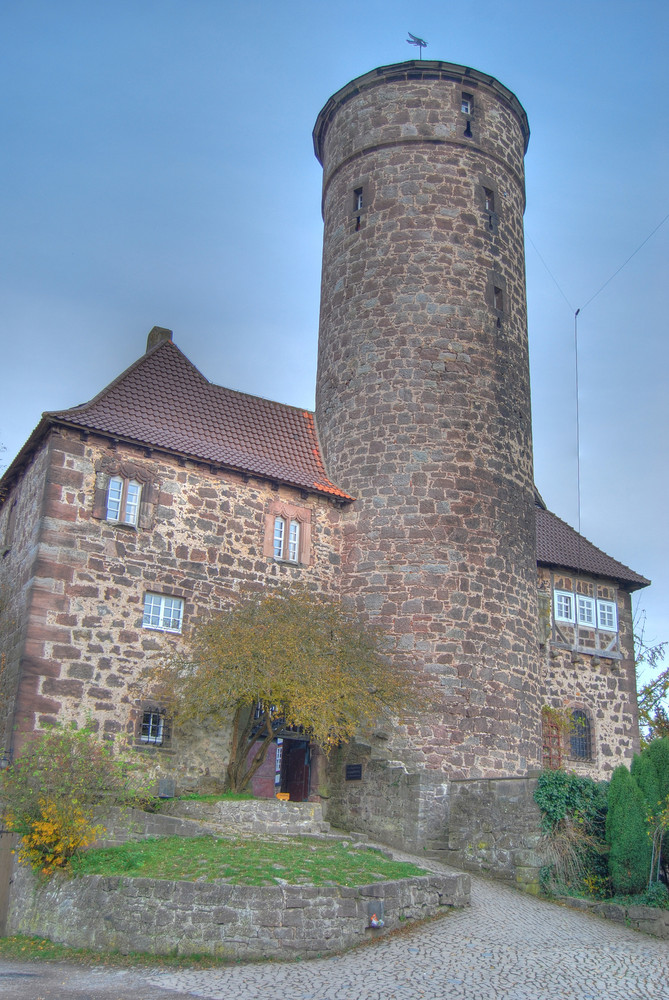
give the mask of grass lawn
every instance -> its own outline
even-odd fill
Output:
[[[7,937],[0,937],[0,961],[11,962],[54,961],[94,967],[141,968],[208,968],[240,963],[235,960],[224,959],[209,955],[171,956],[161,956],[145,953],[98,952],[92,949],[74,948],[58,944],[47,939],[20,935],[14,935]]]
[[[77,875],[117,875],[166,879],[209,881],[221,879],[231,883],[260,886],[284,883],[318,885],[336,884],[350,886],[427,874],[424,870],[410,863],[392,861],[376,849],[354,849],[340,841],[322,841],[308,838],[292,839],[227,839],[203,836],[190,838],[180,837],[153,838],[106,849],[91,849],[73,862],[73,872]]]

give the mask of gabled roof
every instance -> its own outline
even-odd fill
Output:
[[[628,568],[599,549],[554,514],[546,509],[543,505],[536,504],[537,563],[564,568],[616,580],[627,589],[632,591],[649,585],[650,581]]]
[[[140,358],[89,402],[66,410],[47,412],[31,438],[55,423],[97,432],[117,439],[140,444],[297,487],[311,492],[345,500],[353,499],[327,478],[319,449],[312,412],[227,389],[209,382],[170,340],[164,340]]]
[[[64,425],[122,440],[293,486],[346,502],[354,499],[327,479],[311,412],[231,390],[209,382],[170,339],[162,339],[89,402],[69,409],[47,412],[0,480],[0,502],[11,482],[18,477],[37,444],[52,425]],[[617,580],[630,591],[646,586],[651,582],[601,551],[547,509],[541,497],[535,489],[537,550],[537,562]],[[154,327],[159,335],[172,333]]]

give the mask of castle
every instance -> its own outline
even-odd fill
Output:
[[[313,145],[323,168],[324,239],[316,414],[222,388],[207,381],[173,343],[171,330],[153,328],[144,355],[89,403],[45,415],[0,481],[3,674],[0,732],[7,760],[42,723],[91,718],[103,734],[126,738],[161,778],[177,789],[213,787],[223,774],[228,734],[212,731],[180,733],[143,678],[142,667],[178,645],[181,629],[230,602],[243,586],[302,583],[322,594],[345,599],[396,638],[397,657],[429,678],[432,708],[412,725],[380,728],[326,763],[304,734],[285,734],[256,780],[259,795],[284,787],[295,798],[322,795],[335,819],[400,844],[439,845],[454,797],[524,781],[546,761],[602,778],[638,748],[630,594],[649,581],[602,552],[547,510],[533,484],[523,231],[524,159],[530,132],[524,110],[512,92],[486,73],[444,62],[411,61],[374,70],[337,91],[317,117]],[[566,734],[558,718],[566,712],[572,723]]]

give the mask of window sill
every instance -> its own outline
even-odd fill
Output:
[[[554,649],[558,649],[592,657],[597,657],[601,659],[618,660],[622,660],[624,656],[620,653],[612,650],[594,649],[590,647],[583,647],[576,645],[551,641],[549,646]],[[613,636],[615,633],[607,633]]]
[[[175,634],[179,635],[183,633],[181,629],[173,629],[161,626],[149,625],[142,623],[141,627],[147,630],[163,632],[164,633]]]
[[[159,753],[174,756],[176,755],[176,750],[170,745],[135,742],[132,745],[132,749],[144,753]]]

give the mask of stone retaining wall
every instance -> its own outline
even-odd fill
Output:
[[[449,865],[491,875],[535,893],[539,891],[539,869],[543,862],[536,849],[540,838],[541,821],[540,810],[533,798],[537,783],[533,778],[507,778],[458,781],[450,782],[450,802],[447,849],[433,854]]]
[[[357,759],[363,763],[363,779],[358,782],[333,781],[326,815],[335,825],[362,832],[385,843],[417,854],[421,852],[450,866],[491,875],[531,892],[539,891],[539,868],[543,862],[536,852],[541,830],[540,811],[534,800],[536,778],[465,779],[443,782],[439,772],[421,771],[411,773],[397,763],[366,759],[361,749]]]
[[[324,820],[321,803],[283,801],[275,799],[257,799],[235,800],[226,799],[218,802],[205,802],[194,800],[176,800],[166,803],[162,808],[160,815],[166,817],[175,816],[208,821],[235,831],[250,833],[254,835],[277,834],[289,836],[310,835],[329,832],[331,825]]]
[[[400,926],[404,922],[430,917],[469,902],[469,876],[461,874],[424,876],[356,887],[283,885],[260,887],[239,886],[221,882],[192,882],[101,876],[71,878],[57,876],[47,883],[37,880],[29,868],[17,865],[6,932],[41,936],[74,947],[167,954],[203,953],[245,960],[294,956],[309,957],[333,953]],[[383,905],[385,926],[382,931],[369,928],[369,916]]]
[[[177,836],[188,837],[210,835],[221,836],[221,830],[212,825],[201,822],[194,818],[190,819],[157,813],[149,813],[139,809],[114,807],[105,811],[99,820],[105,831],[104,835],[96,842],[95,847],[103,847],[119,845],[126,842],[155,837]]]
[[[601,917],[621,923],[647,934],[660,938],[669,939],[669,910],[639,905],[623,905],[605,901],[592,901],[575,897],[560,897],[560,902],[569,907],[593,913]]]

